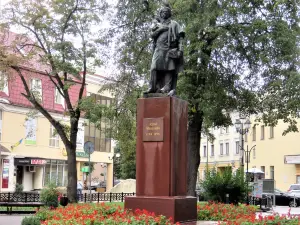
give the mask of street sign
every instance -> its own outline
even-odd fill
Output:
[[[86,166],[81,168],[81,172],[83,172],[88,173],[89,171],[89,166]]]
[[[94,145],[92,142],[88,141],[86,142],[85,142],[84,146],[84,150],[86,154],[92,154],[94,151],[95,150]]]
[[[94,151],[95,150],[94,143],[93,143],[89,141],[88,141],[84,143],[84,151],[87,155],[88,153],[89,158],[88,156],[89,167],[88,168],[90,172],[90,169],[89,169],[91,166],[91,155]],[[89,171],[89,191],[91,197],[91,174]],[[90,203],[92,202],[92,198],[90,198]]]

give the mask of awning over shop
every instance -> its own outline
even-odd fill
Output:
[[[8,155],[12,152],[11,151],[2,145],[0,143],[0,155]]]
[[[284,163],[287,164],[300,164],[300,155],[285,155],[284,158]]]

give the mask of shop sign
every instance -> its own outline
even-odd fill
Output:
[[[84,152],[77,152],[76,150],[76,157],[87,158],[90,156]]]
[[[84,153],[86,152],[76,151],[76,157],[84,158],[88,158],[89,157],[88,154]],[[63,148],[62,154],[63,156],[67,156],[67,151],[64,149]]]
[[[47,162],[47,160],[43,159],[26,158],[25,158],[15,158],[14,160],[14,164],[17,165],[45,165]]]
[[[284,163],[287,164],[300,164],[300,155],[288,155],[284,156]]]
[[[76,157],[83,158],[87,158],[90,156],[84,152],[77,152],[76,150]],[[64,149],[63,148],[62,155],[64,156],[68,156],[67,151]]]
[[[32,165],[42,165],[46,164],[47,161],[46,160],[38,159],[32,159],[31,162]]]

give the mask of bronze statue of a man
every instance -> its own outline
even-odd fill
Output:
[[[153,40],[154,50],[150,72],[151,74],[149,88],[144,94],[153,93],[165,93],[169,96],[172,96],[176,94],[176,88],[178,73],[183,70],[183,41],[185,34],[181,26],[175,21],[171,20],[171,9],[169,5],[170,4],[166,4],[159,10],[159,14],[155,24],[154,25],[151,30],[151,36]]]

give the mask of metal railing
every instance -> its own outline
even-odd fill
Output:
[[[9,193],[0,193],[0,203],[3,202],[20,202],[24,203],[35,202],[40,202],[40,194],[38,193],[34,193],[30,192],[30,193],[25,192],[19,193],[11,192],[7,192]]]
[[[121,192],[123,193],[92,193],[91,195],[87,193],[82,194],[78,195],[78,198],[79,202],[90,202],[90,200],[93,202],[102,202],[104,201],[109,202],[113,202],[117,201],[124,202],[126,196],[135,196],[135,193],[125,193]],[[40,199],[40,194],[38,193],[30,193],[24,192],[20,193],[9,192],[5,193],[0,193],[0,203],[3,202],[20,202],[24,203],[37,202],[41,202]]]
[[[82,194],[78,196],[79,198],[79,202],[105,202],[103,201],[110,202],[116,202],[121,201],[119,202],[124,202],[126,196],[135,196],[135,193],[125,193],[121,192],[123,193],[92,193],[91,195],[87,193]],[[91,197],[92,199],[89,198]]]

